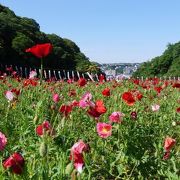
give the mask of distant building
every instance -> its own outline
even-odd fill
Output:
[[[111,63],[107,64],[102,64],[101,66],[101,70],[106,74],[107,78],[115,78],[117,76],[122,76],[122,75],[126,77],[127,75],[127,77],[131,77],[134,71],[135,72],[137,70],[141,63]]]
[[[126,66],[123,70],[123,74],[128,75],[130,75],[134,72],[133,71],[132,67],[130,67]]]
[[[107,76],[111,76],[115,77],[116,75],[116,70],[106,70],[104,71],[106,75]]]

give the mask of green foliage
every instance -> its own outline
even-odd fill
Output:
[[[119,83],[114,81],[104,83],[90,82],[83,87],[78,87],[76,82],[71,84],[64,82],[44,82],[40,85],[34,86],[23,86],[24,79],[19,82],[11,78],[5,78],[1,81],[0,98],[0,131],[6,135],[7,139],[7,144],[4,150],[0,154],[0,179],[25,179],[34,180],[49,179],[60,180],[76,178],[85,180],[116,179],[130,179],[134,180],[139,179],[169,179],[178,180],[180,176],[180,125],[172,125],[172,122],[180,123],[180,115],[176,110],[179,105],[179,89],[172,88],[170,80],[169,86],[163,89],[160,94],[156,94],[153,83],[149,81],[150,89],[144,89],[140,86],[133,84],[131,80],[125,80]],[[66,117],[58,111],[62,104],[70,104],[76,99],[78,102],[87,91],[91,93],[93,97],[92,102],[102,99],[107,109],[106,113],[102,115],[97,119],[90,117],[87,112],[88,108],[73,107],[72,112]],[[90,146],[89,152],[83,153],[84,165],[81,175],[76,171],[73,164],[70,160],[70,151],[72,146],[81,139]],[[12,173],[10,169],[4,169],[2,163],[12,152],[20,152],[23,156],[25,160],[25,166],[22,175],[16,175]],[[112,123],[112,135],[105,139],[101,138],[98,134],[96,128],[96,122],[103,122],[109,123],[109,115],[114,111],[119,111],[123,113],[122,123]],[[123,101],[121,97],[123,93],[130,89],[140,91],[143,95],[142,101],[136,101],[133,106],[129,106]],[[46,132],[42,137],[37,135],[36,129],[44,120],[49,121],[55,132],[52,136]],[[163,160],[164,152],[164,141],[166,137],[171,137],[176,140],[176,144],[171,148],[169,159]],[[13,88],[19,89],[21,92],[13,101],[8,102],[3,93],[8,90],[10,83]],[[104,97],[101,92],[106,88],[111,88],[111,97]],[[60,95],[60,101],[56,103],[52,101],[52,91]],[[150,106],[157,103],[161,106],[158,112],[153,112]],[[137,119],[132,119],[130,115],[132,111],[137,111]],[[76,90],[76,96],[70,96],[69,93],[72,89]],[[158,85],[162,85],[164,82],[160,81]]]
[[[27,36],[22,33],[18,32],[14,39],[12,41],[12,48],[18,52],[18,54],[23,55],[25,54],[25,51],[24,51],[26,47],[31,46],[35,43]]]
[[[140,77],[142,76],[147,77],[151,77],[158,76],[156,77],[167,76],[180,76],[180,54],[180,42],[173,44],[169,44],[168,43],[167,48],[162,55],[154,58],[150,61],[146,62],[143,63],[133,75],[135,77]]]

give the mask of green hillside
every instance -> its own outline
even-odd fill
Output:
[[[150,61],[146,62],[143,63],[133,75],[135,77],[142,76],[147,77],[151,77],[155,76],[159,77],[166,76],[180,76],[180,42],[173,44],[168,44],[167,48],[162,55],[154,58]]]
[[[12,64],[19,65],[36,67],[40,65],[40,61],[35,57],[29,53],[25,53],[25,49],[37,44],[50,42],[53,46],[53,51],[44,61],[44,67],[48,68],[63,69],[84,71],[92,65],[88,58],[81,52],[79,47],[72,41],[68,39],[62,38],[55,34],[46,34],[40,31],[40,25],[33,19],[25,17],[21,17],[17,16],[14,12],[0,4],[0,63],[7,64]]]

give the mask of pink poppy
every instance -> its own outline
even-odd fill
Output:
[[[73,79],[68,79],[67,82],[69,84],[73,83],[74,82]]]
[[[164,148],[166,152],[170,151],[175,144],[176,142],[176,140],[170,137],[167,137],[165,140],[164,144]]]
[[[6,91],[5,93],[5,97],[6,97],[8,101],[13,101],[14,97],[15,98],[14,94],[10,91]]]
[[[83,152],[87,152],[89,150],[89,146],[86,144],[81,140],[78,141],[78,142],[73,145],[71,149],[70,160],[72,160],[74,164],[74,166],[79,173],[83,172],[82,171],[83,165],[84,165]]]
[[[53,101],[56,103],[58,103],[60,99],[59,95],[57,94],[53,94]]]
[[[13,70],[12,66],[8,67],[7,66],[6,71],[12,72]]]
[[[160,105],[156,104],[151,106],[152,107],[152,111],[155,112],[159,111],[160,107]]]
[[[7,139],[5,135],[4,134],[0,132],[0,151],[3,151],[7,143]]]
[[[89,106],[93,106],[94,104],[91,100],[92,98],[92,94],[90,92],[86,92],[82,97],[79,102],[79,107],[84,108],[85,108]]]
[[[111,124],[103,123],[100,122],[96,124],[98,125],[96,126],[97,130],[99,136],[103,138],[107,138],[107,137],[111,136],[112,132],[112,128]]]
[[[29,79],[33,79],[37,76],[37,72],[33,70],[34,71],[31,71],[29,75]]]
[[[80,140],[72,146],[71,151],[72,152],[78,154],[84,153],[83,152],[84,150],[84,152],[88,151],[89,148],[90,147],[81,140]]]
[[[164,148],[165,152],[163,158],[165,160],[169,159],[170,155],[170,151],[175,144],[176,142],[176,140],[170,137],[167,137],[165,140],[164,144]]]
[[[122,122],[122,117],[124,117],[124,114],[120,112],[113,112],[109,117],[110,122],[122,123],[120,122]]]
[[[85,101],[81,99],[79,102],[79,107],[84,108],[86,108],[88,105],[89,104]]]

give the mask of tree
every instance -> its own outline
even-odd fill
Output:
[[[34,43],[30,38],[22,33],[18,32],[14,39],[12,41],[12,48],[20,55],[24,55],[25,53],[25,51],[24,50],[28,47],[33,45]]]

